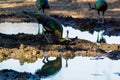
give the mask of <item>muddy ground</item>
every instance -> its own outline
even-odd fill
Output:
[[[120,58],[119,52],[120,50],[120,44],[115,44],[99,43],[95,43],[85,40],[78,39],[76,38],[70,40],[72,41],[67,41],[62,43],[58,43],[48,44],[42,35],[32,35],[24,34],[10,35],[6,35],[1,33],[0,36],[0,61],[11,58],[19,59],[22,65],[25,61],[29,62],[33,62],[37,60],[37,58],[42,58],[45,56],[61,56],[65,58],[66,59],[70,58],[74,58],[76,56],[107,56],[111,58],[118,59]],[[106,23],[102,24],[97,23],[98,19],[97,12],[95,11],[89,11],[88,8],[88,2],[92,4],[93,5],[95,0],[49,0],[50,9],[49,10],[45,10],[45,14],[47,14],[59,20],[62,24],[66,26],[69,25],[74,27],[75,28],[80,29],[84,31],[88,31],[92,33],[92,32],[96,30],[97,31],[104,30],[108,34],[104,34],[109,36],[113,35],[116,36],[120,36],[118,33],[120,32],[120,1],[118,0],[107,0],[108,2],[108,9],[105,14],[105,22]],[[35,5],[35,1],[33,0],[4,0],[0,1],[0,22],[36,22],[36,20],[32,18],[30,18],[22,13],[23,10],[34,10],[38,11]],[[113,56],[113,53],[117,54]]]

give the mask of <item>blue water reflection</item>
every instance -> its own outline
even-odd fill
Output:
[[[120,60],[112,60],[108,58],[104,57],[103,58],[105,59],[101,59],[95,60],[91,58],[93,57],[75,57],[74,59],[70,59],[68,62],[68,67],[65,67],[66,63],[67,62],[63,59],[62,58],[62,63],[61,67],[62,66],[60,70],[53,75],[52,75],[48,77],[41,78],[41,80],[120,80],[120,76],[117,74],[120,73],[120,67],[119,69],[120,64]],[[45,65],[42,61],[42,59],[38,59],[36,62],[32,63],[25,63],[22,65],[21,66],[18,60],[11,59],[7,59],[9,60],[4,61],[1,63],[0,64],[0,71],[4,69],[10,69],[20,72],[24,72],[33,73],[31,74],[35,75],[36,71],[42,69],[42,66]],[[1,74],[0,74],[1,77],[3,75]],[[52,58],[51,58],[51,59],[55,60]]]
[[[119,59],[118,61],[114,61],[107,58],[102,59],[98,60],[90,60],[90,58],[88,57],[77,57],[69,61],[69,67],[65,70],[67,71],[62,71],[64,72],[63,75],[63,76],[66,78],[61,80],[74,80],[72,79],[77,80],[79,79],[84,80],[119,80],[120,78],[120,77],[115,75],[114,72],[120,72],[120,68],[117,66],[120,66]]]
[[[43,63],[42,64],[42,59],[38,59],[36,62],[32,63],[24,63],[24,65],[20,65],[19,60],[11,59],[7,59],[9,60],[4,60],[4,61],[0,63],[0,70],[6,69],[10,69],[20,72],[29,72],[33,74],[34,74],[36,70],[42,67]]]
[[[37,34],[38,27],[35,27],[39,25],[36,23],[11,23],[7,22],[5,23],[1,23],[0,26],[0,33],[9,34],[13,34],[24,33],[33,34]]]
[[[102,34],[106,32],[102,31],[97,32],[99,31],[94,31],[93,34],[89,33],[89,31],[80,31],[79,29],[75,29],[70,26],[65,27],[63,26],[64,31],[63,32],[63,37],[66,37],[67,33],[67,30],[69,30],[69,35],[67,35],[71,38],[75,38],[76,36],[81,39],[85,39],[93,42],[97,42],[99,36],[99,40],[100,38],[104,38],[106,42],[107,43],[112,44],[116,43],[114,44],[120,44],[120,43],[119,39],[120,41],[120,36],[110,36],[110,37],[106,35],[104,35]],[[11,34],[24,33],[33,34],[37,34],[38,32],[38,28],[39,30],[38,25],[37,23],[9,23],[5,22],[7,23],[1,23],[0,26],[0,33]],[[41,24],[40,27],[40,33],[42,33],[42,28],[41,30],[42,26]]]

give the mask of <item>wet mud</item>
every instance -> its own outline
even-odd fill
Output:
[[[46,56],[51,57],[62,57],[66,59],[74,58],[76,56],[106,56],[108,57],[110,52],[113,51],[120,51],[120,45],[118,44],[113,44],[99,43],[95,43],[85,40],[75,38],[71,38],[71,40],[70,41],[66,41],[61,43],[55,43],[51,44],[47,43],[47,42],[43,35],[39,35],[23,34],[12,35],[0,34],[0,61],[2,61],[10,58],[19,59],[21,64],[23,64],[25,62],[33,62],[37,60],[37,58],[42,58]],[[117,56],[120,54],[116,55]],[[113,53],[112,54],[113,56]]]

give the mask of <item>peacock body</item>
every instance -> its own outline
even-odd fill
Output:
[[[40,77],[45,77],[43,78],[48,77],[52,75],[53,75],[59,71],[60,71],[60,70],[62,67],[62,61],[61,57],[58,57],[54,60],[48,60],[47,58],[46,62],[44,57],[43,62],[44,64],[41,69],[38,69],[35,73],[36,75]]]
[[[54,18],[50,16],[44,14],[40,14],[35,12],[30,12],[24,11],[25,14],[28,15],[33,18],[36,18],[39,24],[42,24],[44,29],[45,29],[45,33],[49,33],[54,35],[58,41],[60,41],[62,37],[63,29],[63,28],[60,22]]]
[[[97,0],[95,4],[95,9],[99,11],[106,11],[107,10],[107,6],[108,6],[106,1],[104,0]]]
[[[90,9],[93,9],[98,11],[98,15],[100,19],[100,12],[102,12],[102,22],[100,23],[104,23],[104,14],[108,7],[108,5],[106,1],[107,0],[96,0],[96,2],[94,6],[95,7],[91,7],[90,3],[89,5]]]
[[[39,10],[43,10],[43,14],[44,13],[44,9],[49,9],[50,8],[48,2],[48,0],[37,0],[36,2],[36,6],[37,6]]]

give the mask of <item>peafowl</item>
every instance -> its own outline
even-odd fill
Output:
[[[56,38],[57,41],[60,42],[62,41],[62,38],[63,28],[60,22],[54,18],[50,16],[44,14],[40,14],[32,11],[31,12],[27,11],[23,11],[24,14],[28,15],[33,18],[36,18],[39,24],[42,24],[44,29],[45,29],[45,32],[43,33],[48,33],[53,34]],[[47,35],[44,35],[46,38],[48,42],[49,43],[50,43],[49,39],[45,36]]]
[[[93,9],[98,11],[98,14],[100,20],[100,12],[102,12],[102,21],[100,22],[99,20],[98,23],[104,23],[104,14],[108,7],[108,5],[106,1],[104,0],[96,0],[96,2],[93,8],[90,3],[88,4],[90,8],[90,10]]]
[[[36,5],[39,10],[43,9],[42,10],[44,14],[44,9],[50,9],[50,7],[48,3],[48,0],[36,0]]]
[[[48,0],[36,0],[36,5],[40,12],[41,9],[44,14],[44,9],[50,9],[48,2]],[[38,23],[38,35],[40,32],[40,28]]]
[[[49,77],[55,74],[55,73],[57,73],[58,71],[60,71],[61,68],[62,68],[62,58],[61,57],[57,57],[55,60],[48,60],[48,56],[47,59],[45,59],[46,57],[43,60],[44,65],[42,67],[41,69],[38,69],[35,73],[39,78],[43,78],[43,77],[46,78],[46,77]],[[45,61],[46,60],[46,61]]]

